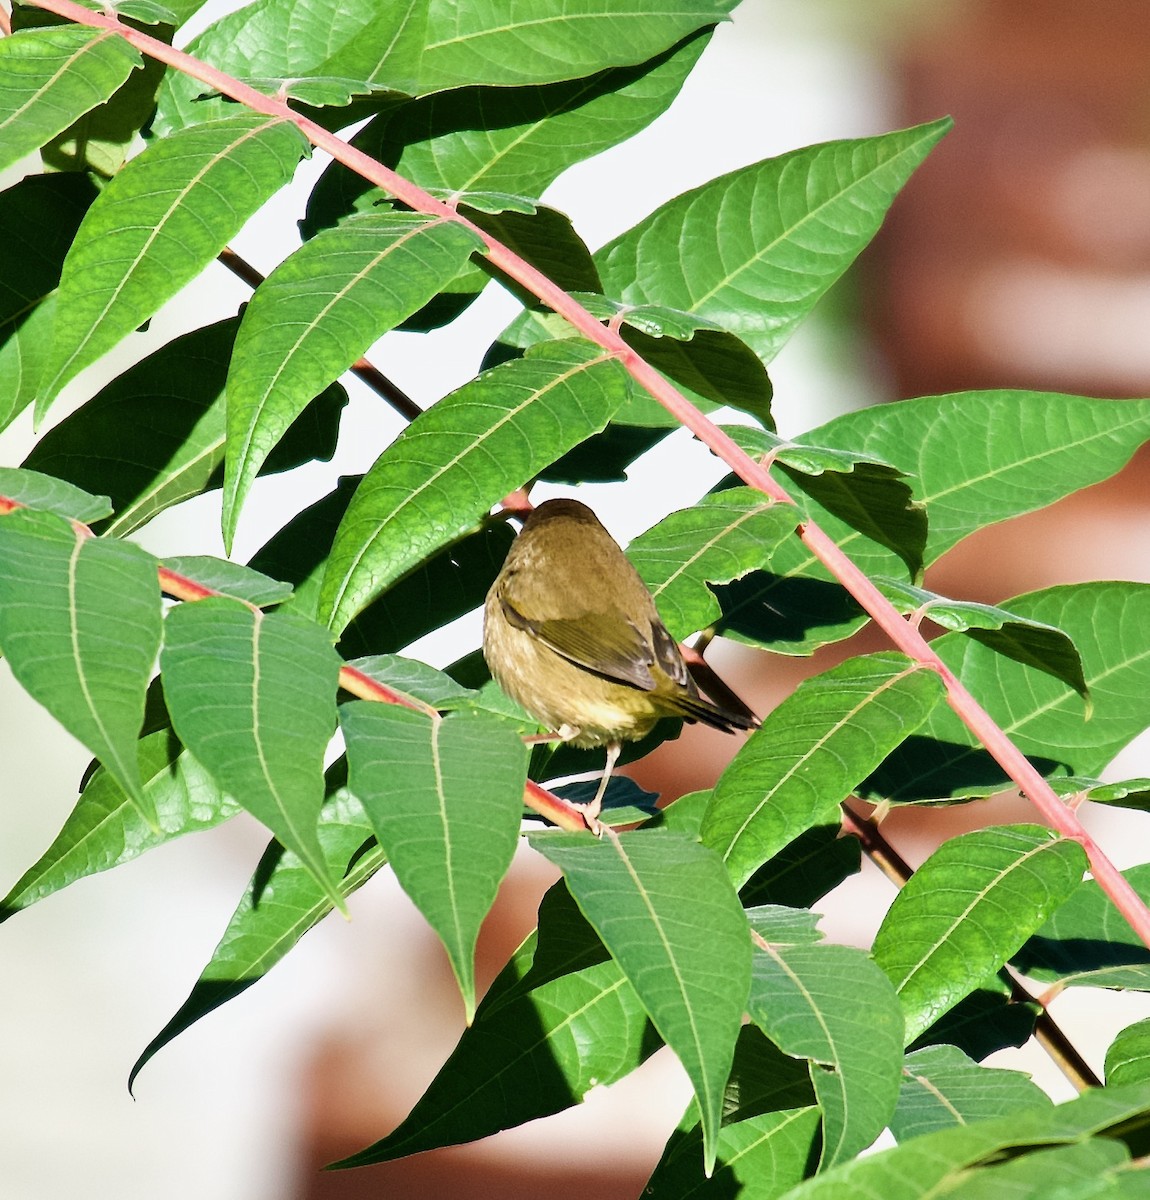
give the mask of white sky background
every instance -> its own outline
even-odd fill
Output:
[[[109,874],[81,882],[0,927],[0,1175],[6,1200],[71,1200],[153,1196],[173,1200],[283,1200],[290,1188],[299,1071],[311,1052],[311,1037],[370,1003],[387,977],[402,995],[404,957],[426,934],[390,878],[378,877],[353,906],[357,921],[325,923],[259,985],[163,1049],[138,1079],[136,1103],[125,1093],[126,1072],[143,1046],[177,1008],[210,955],[267,839],[252,820],[242,816],[223,828],[171,844]],[[722,172],[810,142],[882,132],[892,126],[880,60],[845,20],[813,24],[803,0],[749,0],[718,33],[674,106],[648,132],[563,176],[546,199],[569,214],[589,246],[597,247],[670,197]],[[0,846],[0,889],[5,890],[47,846],[75,802],[77,780],[89,758],[16,688],[0,664],[0,752],[5,839]],[[246,558],[284,519],[330,489],[338,475],[364,470],[401,425],[384,403],[353,381],[338,461],[259,482],[241,525],[236,556]],[[847,407],[879,398],[880,386],[816,318],[795,337],[771,368],[781,431],[799,433]],[[450,330],[430,336],[389,334],[369,356],[424,406],[473,376],[485,348],[515,312],[514,302],[493,288]],[[633,472],[631,483],[590,488],[590,499],[622,541],[670,510],[692,501],[723,473],[706,451],[679,433]],[[130,358],[112,356],[77,379],[52,415],[54,421],[138,357],[187,329],[232,312],[249,293],[222,268],[215,268],[156,317],[148,334],[131,339]],[[265,273],[297,243],[294,228],[308,184],[325,164],[320,157],[301,168],[299,184],[273,200],[236,240],[235,247]],[[139,539],[154,553],[220,553],[218,493],[163,515]],[[686,1094],[676,1073],[661,1064],[663,1105],[645,1100],[659,1138],[675,1122]],[[477,619],[425,648],[429,661],[444,663],[479,642]],[[18,465],[32,442],[27,416],[0,436],[0,464]],[[637,1130],[595,1134],[599,1154],[626,1154]],[[363,971],[364,938],[390,938]],[[528,1130],[523,1145],[547,1134]]]

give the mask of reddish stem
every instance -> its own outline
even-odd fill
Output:
[[[760,463],[754,461],[621,339],[616,331],[607,327],[545,275],[446,204],[289,107],[286,101],[265,95],[201,61],[121,23],[113,17],[88,11],[70,0],[30,0],[35,5],[85,25],[114,31],[140,50],[256,111],[293,122],[312,144],[416,210],[457,222],[481,238],[491,262],[557,313],[565,317],[576,330],[617,358],[630,375],[744,480],[780,503],[795,503]],[[800,536],[818,560],[830,570],[899,649],[942,677],[950,706],[1051,825],[1084,847],[1096,880],[1141,939],[1150,947],[1150,910],[1076,818],[1056,796],[1037,771],[927,644],[829,537],[812,521],[799,525]]]

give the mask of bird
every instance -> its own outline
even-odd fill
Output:
[[[701,696],[677,644],[660,619],[651,593],[630,561],[590,508],[572,498],[542,502],[529,513],[485,599],[482,649],[490,671],[502,689],[535,719],[554,733],[549,736],[580,748],[606,747],[606,764],[595,798],[582,808],[588,828],[600,834],[599,811],[624,741],[642,739],[662,717],[679,717],[732,733],[760,726],[751,710],[718,705]]]

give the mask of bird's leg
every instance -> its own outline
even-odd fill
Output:
[[[579,806],[582,810],[589,829],[597,836],[602,836],[604,826],[597,819],[601,810],[603,798],[621,751],[621,742],[615,741],[608,744],[606,748],[606,760],[603,774],[596,795],[590,803],[584,806]]]

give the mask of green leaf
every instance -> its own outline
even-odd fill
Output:
[[[336,1165],[342,1167],[389,1161],[425,1150],[473,1140],[580,1103],[592,1088],[607,1085],[628,1074],[659,1047],[637,996],[576,907],[562,881],[547,893],[540,907],[538,930],[526,939],[492,985],[454,1051],[406,1119],[388,1136]]]
[[[458,683],[448,675],[420,661],[393,654],[381,654],[353,660],[348,665],[373,680],[402,695],[441,711],[470,706],[479,697],[477,692]]]
[[[720,1133],[716,1170],[710,1181],[703,1176],[700,1165],[702,1136],[696,1104],[692,1103],[642,1192],[644,1200],[683,1200],[701,1195],[739,1196],[739,1200],[771,1200],[806,1177],[817,1155],[820,1123],[805,1065],[784,1055],[752,1025],[741,1029],[726,1095],[726,1112]]]
[[[711,37],[706,30],[641,65],[612,69],[581,79],[525,89],[462,86],[386,110],[355,135],[352,144],[426,189],[468,196],[480,191],[539,197],[566,168],[616,145],[642,130],[669,106]],[[342,165],[332,163],[313,190],[302,227],[306,238],[355,211],[370,211],[385,193]],[[563,282],[569,290],[600,290],[597,271],[590,289]],[[537,222],[519,222],[521,226],[537,227]]]
[[[417,213],[380,213],[355,217],[313,239],[282,262],[256,290],[241,322],[227,379],[227,419],[228,441],[223,517],[225,546],[230,546],[242,505],[267,454],[315,395],[333,382],[377,340],[438,293],[482,244],[476,235],[459,224]]]
[[[163,1047],[205,1015],[241,994],[277,964],[334,907],[328,891],[317,882],[312,867],[274,841],[268,848],[212,956],[184,1003],[140,1055],[129,1074],[129,1091],[143,1066]],[[358,801],[344,788],[337,788],[325,803],[319,817],[317,836],[328,874],[336,880],[340,895],[348,897],[387,862],[380,848],[370,841],[371,828]]]
[[[637,992],[661,1037],[677,1054],[691,1081],[699,1104],[704,1135],[704,1169],[712,1170],[717,1148],[723,1093],[750,984],[750,938],[743,913],[717,856],[682,835],[639,833],[611,835],[599,840],[576,834],[543,833],[531,836],[532,845],[561,869],[577,903]]]
[[[953,1194],[952,1188],[981,1173],[979,1163],[999,1163],[1003,1151],[1019,1148],[1026,1153],[1012,1160],[1026,1162],[1034,1157],[1034,1147],[1081,1144],[1099,1133],[1123,1142],[1143,1137],[1150,1122],[1150,1084],[1131,1087],[1093,1089],[1067,1104],[1010,1115],[915,1138],[898,1147],[853,1161],[809,1180],[786,1193],[786,1200],[875,1200],[917,1200]],[[989,1195],[1002,1196],[997,1190]]]
[[[577,78],[608,68],[643,63],[698,28],[723,20],[733,6],[733,0],[672,0],[656,11],[641,0],[541,0],[520,11],[515,5],[465,6],[435,0],[429,5],[426,48],[419,65],[418,90],[425,93],[459,87],[474,82],[504,86],[536,85]]]
[[[98,192],[88,178],[76,175],[32,175],[0,193],[0,429],[4,428],[34,399],[50,342],[56,290],[63,262],[82,217]],[[35,254],[25,252],[30,245],[36,248]]]
[[[1049,624],[1063,631],[1078,648],[1092,704],[1089,714],[1074,688],[983,647],[962,634],[948,634],[935,640],[931,646],[1042,773],[1096,774],[1128,743],[1150,724],[1150,662],[1145,633],[1150,624],[1150,586],[1109,581],[1052,588],[1007,600],[1004,606],[1017,617]],[[988,795],[1009,785],[1004,772],[977,743],[953,713],[940,707],[932,713],[920,734],[901,746],[866,784],[866,795],[902,801]]]
[[[148,824],[115,779],[104,767],[98,768],[85,785],[77,803],[48,849],[21,877],[0,904],[0,922],[78,880],[115,867],[181,835],[217,826],[240,810],[237,803],[219,792],[209,775],[183,749],[170,729],[160,729],[143,737],[138,744],[138,764],[146,798],[156,809],[158,831]]]
[[[698,506],[673,513],[629,543],[627,554],[653,595],[665,624],[676,642],[710,625],[720,616],[720,608],[708,583],[729,581],[765,564],[776,544],[794,532],[796,515],[789,505],[779,505],[754,488],[739,488],[706,497]]]
[[[899,1143],[941,1129],[1051,1105],[1049,1097],[1023,1072],[984,1067],[974,1062],[955,1046],[936,1045],[906,1055],[897,1107],[890,1121],[891,1132]]]
[[[705,315],[750,344],[768,363],[800,322],[873,237],[896,193],[952,124],[948,119],[874,138],[823,143],[742,168],[677,197],[602,249],[596,257],[608,293],[630,304],[655,303]],[[680,247],[679,254],[666,254],[667,246]]]
[[[761,941],[756,943],[748,1013],[755,1022],[786,1054],[810,1060],[810,1074],[823,1116],[823,1146],[819,1169],[825,1170],[856,1155],[877,1139],[895,1110],[902,1062],[903,1022],[897,996],[887,978],[864,952],[848,947],[824,944],[780,946]]]
[[[259,607],[279,604],[290,598],[292,590],[290,585],[271,578],[246,566],[212,556],[194,555],[164,558],[162,566],[170,571],[188,578],[223,595],[242,600]]]
[[[90,538],[56,515],[22,508],[0,518],[0,648],[20,685],[100,760],[131,798],[144,820],[154,826],[158,822],[153,802],[144,794],[136,760],[136,740],[143,721],[146,691],[161,640],[161,610],[155,560],[136,546]]]
[[[352,618],[387,587],[433,553],[475,526],[497,502],[571,447],[604,427],[626,391],[626,377],[618,362],[583,342],[548,343],[524,358],[487,371],[422,414],[387,448],[364,478],[338,530],[321,590],[320,615],[333,629],[342,630]]]
[[[5,467],[0,467],[0,497],[31,509],[54,513],[65,518],[87,524],[106,516],[112,511],[108,497],[93,495],[63,480],[31,470]]]
[[[922,398],[873,407],[843,416],[804,436],[803,440],[864,458],[880,458],[915,476],[917,497],[927,510],[930,532],[921,557],[927,566],[948,549],[984,525],[1044,507],[1067,494],[1115,474],[1150,434],[1150,401],[1108,401],[1046,393],[995,391]],[[865,623],[865,615],[802,544],[781,547],[772,563],[772,574],[754,575],[720,590],[723,635],[799,655],[849,635]],[[903,565],[892,550],[864,535],[808,494],[802,508],[870,575],[899,576]],[[971,438],[970,428],[1003,431],[1000,438]]]
[[[124,40],[111,32],[68,25],[22,30],[0,40],[0,115],[0,171],[35,151],[84,113],[108,98],[141,62],[141,55]]]
[[[50,381],[37,400],[37,416],[42,416],[51,400],[70,379],[116,345],[205,268],[257,209],[290,179],[307,145],[294,125],[281,119],[248,114],[233,116],[156,141],[112,179],[86,214],[64,264],[58,298],[54,342],[44,377]]]
[[[98,530],[107,535],[124,535],[140,527],[162,510],[221,485],[225,435],[224,384],[238,320],[230,318],[178,337],[114,379],[93,398],[50,430],[32,450],[24,464],[88,488],[108,491],[116,515]],[[337,385],[316,398],[264,464],[265,472],[286,470],[314,458],[327,459],[335,452],[337,426],[347,395]]]
[[[1049,781],[1053,790],[1061,797],[1076,797],[1083,800],[1139,811],[1150,811],[1150,778],[1141,777],[1115,782],[1107,782],[1083,776],[1054,777]]]
[[[1121,1030],[1107,1050],[1105,1061],[1105,1077],[1107,1086],[1150,1082],[1150,1017],[1137,1022]]]
[[[1052,393],[1000,390],[918,398],[846,414],[804,436],[824,446],[879,456],[917,477],[917,496],[927,509],[930,527],[924,559],[928,564],[974,531],[992,523],[1044,507],[1069,494],[1117,473],[1150,434],[1150,400],[1103,400]],[[995,437],[971,436],[971,430],[995,430]]]
[[[1036,1018],[1041,1010],[1036,1001],[1013,1001],[1011,989],[999,974],[961,1000],[908,1046],[908,1050],[915,1051],[934,1045],[954,1045],[974,1060],[981,1062],[1000,1049],[1023,1047],[1033,1034]]]
[[[1089,880],[1082,883],[1059,909],[1026,943],[1012,961],[1013,965],[1030,977],[1046,983],[1058,983],[1064,986],[1089,986],[1150,991],[1150,951],[1097,884]],[[1150,865],[1143,864],[1122,873],[1144,902],[1150,902]]]
[[[835,820],[823,825],[816,825],[801,834],[761,866],[739,892],[745,905],[789,904],[809,908],[847,878],[860,870],[862,849],[856,837],[841,837],[841,821]]]
[[[1060,679],[1085,698],[1088,692],[1083,676],[1081,659],[1071,639],[1059,629],[1044,623],[1019,617],[1000,607],[968,601],[951,600],[929,591],[895,580],[878,577],[873,581],[900,612],[924,616],[946,629],[963,632],[994,651]]]
[[[513,728],[486,713],[462,712],[443,718],[389,704],[358,702],[341,706],[340,719],[347,745],[351,790],[360,799],[401,886],[428,920],[446,948],[463,997],[469,1023],[475,1012],[474,951],[480,928],[513,857],[518,838],[529,751]]]
[[[1100,1200],[1104,1196],[1117,1200],[1123,1195],[1137,1196],[1145,1190],[1145,1179],[1136,1179],[1141,1170],[1131,1171],[1130,1150],[1121,1143],[1102,1136],[1076,1144],[1034,1151],[1019,1158],[984,1167],[959,1182],[945,1194],[954,1200],[1042,1200],[1055,1195],[1060,1200]],[[1111,1190],[1111,1186],[1121,1181],[1134,1185],[1135,1191]]]
[[[953,1005],[996,973],[1026,940],[1077,887],[1087,864],[1083,848],[1039,826],[1020,825],[995,827],[953,837],[932,854],[897,895],[873,941],[874,958],[896,986],[906,1017],[908,1043]]]
[[[316,824],[324,794],[323,757],[336,725],[336,694],[340,662],[325,632],[313,623],[285,613],[265,614],[233,599],[211,598],[175,607],[168,615],[161,665],[165,696],[178,736],[218,783],[271,831],[286,849],[296,854],[341,911],[346,907],[317,841]]]
[[[702,840],[721,854],[737,886],[741,887],[761,865],[810,828],[838,816],[838,806],[884,757],[921,723],[943,694],[936,674],[921,670],[901,655],[886,653],[855,658],[805,682],[769,715],[736,756],[718,781],[704,822]]]

